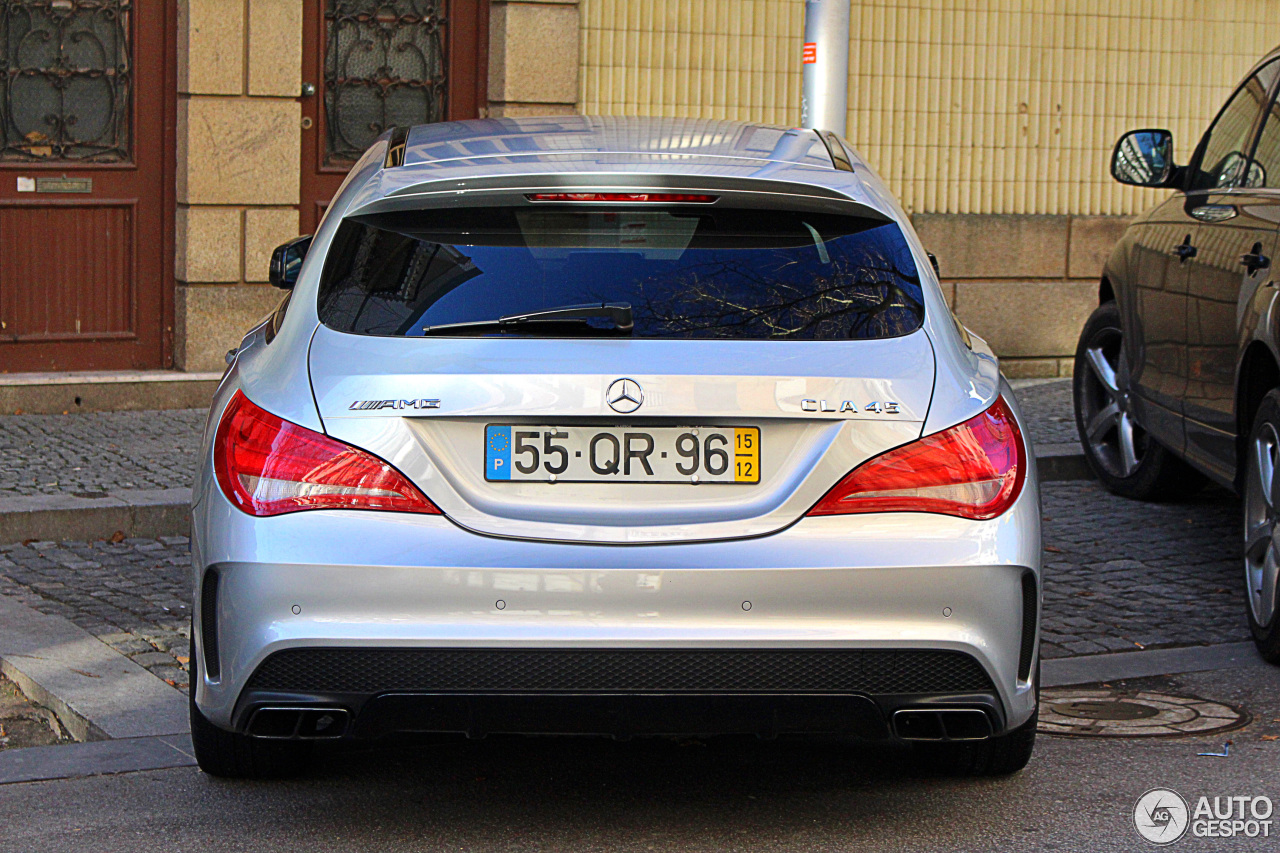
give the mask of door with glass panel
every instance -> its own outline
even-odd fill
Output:
[[[172,6],[160,0],[6,0],[0,4],[0,372],[157,368],[169,364],[172,326],[172,164],[175,99],[172,72],[174,23]]]
[[[375,138],[391,127],[479,117],[485,105],[489,0],[309,0],[305,1],[302,102],[302,161],[300,225],[303,233],[311,233],[350,167]]]

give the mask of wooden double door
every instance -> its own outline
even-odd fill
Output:
[[[302,233],[313,233],[321,216],[349,170],[370,143],[390,127],[478,117],[486,103],[489,2],[485,0],[308,0],[304,3],[300,223]]]
[[[172,244],[175,9],[167,0],[7,0],[0,4],[0,372],[157,368],[171,363],[173,313]]]

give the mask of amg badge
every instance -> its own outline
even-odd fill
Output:
[[[387,409],[439,409],[442,402],[438,399],[390,399],[388,400],[377,400],[355,401],[349,406],[349,410],[364,411]]]

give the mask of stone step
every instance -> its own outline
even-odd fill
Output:
[[[219,372],[148,371],[92,371],[49,373],[24,373],[0,374],[0,414],[55,414],[85,412],[185,409],[207,407],[221,377]]]

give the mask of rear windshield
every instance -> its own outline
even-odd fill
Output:
[[[348,219],[340,225],[326,261],[319,293],[319,317],[336,331],[379,336],[558,336],[568,334],[623,334],[641,338],[834,340],[890,338],[910,333],[922,325],[923,309],[920,280],[904,236],[895,224],[876,219],[781,211],[668,208],[650,210],[557,207],[435,209]],[[631,327],[621,330],[604,317],[578,321],[574,331],[565,323],[484,324],[512,315],[600,303],[630,305]]]

